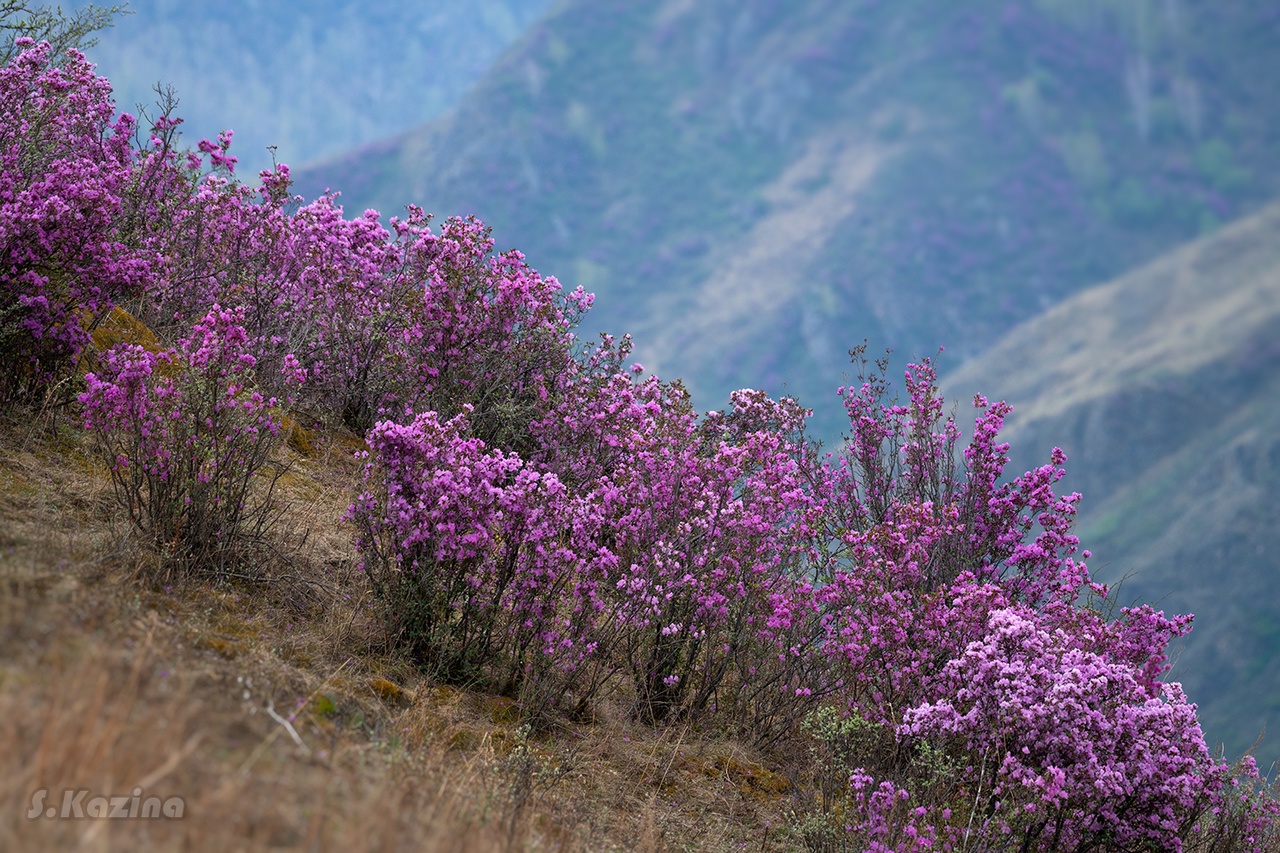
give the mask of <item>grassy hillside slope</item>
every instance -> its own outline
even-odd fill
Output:
[[[735,395],[733,411],[697,418],[678,381],[665,387],[610,343],[581,364],[570,328],[589,298],[538,278],[514,255],[491,257],[488,230],[456,219],[437,236],[415,215],[393,243],[370,219],[342,220],[326,199],[295,209],[280,174],[253,196],[222,180],[222,154],[207,151],[215,175],[196,191],[180,156],[134,158],[101,84],[76,56],[53,68],[42,45],[5,70],[8,199],[0,223],[8,233],[0,419],[0,754],[8,757],[0,799],[20,819],[0,822],[0,849],[251,849],[863,849],[874,841],[956,847],[1126,842],[1234,851],[1245,834],[1276,835],[1274,794],[1216,796],[1229,771],[1209,761],[1195,714],[1178,689],[1156,684],[1166,640],[1180,626],[1148,613],[1123,626],[1069,606],[1084,583],[1067,530],[1074,499],[1054,500],[1050,468],[1007,491],[996,487],[989,444],[976,439],[960,517],[939,505],[947,444],[917,440],[935,421],[933,369],[908,382],[915,411],[881,405],[879,382],[850,403],[864,452],[841,461],[857,483],[824,467],[803,437],[803,410],[754,391]],[[80,799],[86,794],[170,797],[184,820],[79,821]],[[813,161],[786,169],[771,222],[808,252],[827,221],[785,206],[809,188]],[[895,151],[831,143],[816,158],[838,158],[848,178],[825,197],[836,208]],[[1019,548],[1025,512],[1041,513],[1034,547]],[[766,245],[741,268],[787,269]],[[1229,250],[1244,259],[1266,229]],[[960,724],[952,699],[973,705]]]
[[[786,815],[813,796],[812,786],[776,755],[769,759],[728,739],[634,723],[623,712],[530,734],[509,698],[441,685],[425,678],[394,649],[369,615],[366,585],[355,569],[350,527],[340,521],[356,477],[351,437],[312,435],[303,452],[283,446],[274,464],[290,468],[278,485],[287,510],[252,564],[219,579],[193,577],[153,586],[157,555],[137,539],[86,436],[50,413],[0,418],[0,732],[5,771],[0,782],[0,847],[6,851],[87,850],[554,850],[793,849],[799,843]],[[80,806],[97,796],[130,796],[137,786],[145,796],[183,799],[182,820],[25,819],[42,789],[45,808],[62,809],[64,791],[88,790]]]
[[[947,391],[962,398],[978,391],[1014,404],[1008,428],[1017,466],[1035,463],[1057,444],[1069,454],[1067,486],[1083,492],[1081,538],[1095,555],[1090,565],[1104,581],[1126,579],[1118,600],[1158,601],[1166,611],[1196,612],[1196,626],[1173,672],[1201,708],[1209,736],[1224,741],[1230,754],[1248,748],[1264,727],[1274,733],[1280,721],[1280,530],[1274,523],[1274,488],[1280,477],[1280,207],[1275,205],[1106,285],[1086,291],[1017,328],[945,379]],[[1280,755],[1280,745],[1271,734],[1258,752],[1270,761]]]

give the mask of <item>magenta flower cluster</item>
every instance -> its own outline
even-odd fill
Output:
[[[22,39],[19,53],[0,70],[0,219],[0,272],[3,276],[0,297],[0,399],[31,398],[71,359],[77,358],[89,340],[85,319],[103,312],[114,300],[136,291],[146,278],[149,264],[126,244],[123,198],[132,186],[135,158],[131,145],[135,124],[128,114],[115,117],[108,81],[96,76],[83,56],[73,51],[60,66],[51,63],[50,46]]]
[[[1146,843],[1168,848],[1186,828],[1182,823],[1214,795],[1222,781],[1212,768],[1194,713],[1176,683],[1161,686],[1154,697],[1133,668],[1107,655],[1080,647],[1072,631],[1046,628],[1036,612],[1016,605],[992,611],[985,636],[972,642],[945,666],[934,694],[939,698],[906,710],[898,730],[903,739],[923,738],[938,742],[955,741],[967,752],[989,762],[992,820],[1019,823],[1024,834],[1060,848],[1076,849],[1088,838],[1107,837],[1125,849]],[[1021,805],[1016,815],[995,806],[1001,799]]]
[[[589,714],[603,695],[622,696],[641,720],[728,728],[766,748],[814,737],[824,713],[844,722],[825,749],[839,794],[804,825],[815,846],[875,850],[1177,849],[1215,835],[1261,850],[1277,833],[1276,808],[1249,764],[1236,776],[1209,755],[1194,710],[1177,684],[1166,682],[1168,643],[1190,630],[1190,619],[1137,606],[1103,617],[1107,588],[1092,581],[1073,527],[1080,496],[1056,494],[1065,455],[1009,480],[1000,432],[1009,406],[977,398],[970,440],[944,411],[931,361],[907,366],[903,399],[894,398],[884,364],[861,363],[862,383],[839,391],[850,421],[847,442],[827,454],[804,434],[808,412],[793,400],[738,390],[723,411],[697,413],[683,387],[631,366],[629,337],[584,347],[572,333],[592,298],[536,273],[518,252],[497,252],[490,231],[475,219],[450,219],[436,232],[417,207],[384,229],[375,211],[348,220],[332,195],[304,204],[290,196],[288,166],[261,173],[256,188],[237,182],[230,131],[187,152],[178,148],[179,119],[162,112],[144,141],[131,116],[115,117],[108,84],[74,51],[55,64],[47,46],[27,42],[0,74],[0,388],[6,401],[52,393],[83,364],[82,412],[135,524],[185,567],[235,559],[234,543],[270,526],[274,461],[285,417],[364,437],[364,469],[348,514],[360,562],[388,630],[417,662],[443,680],[486,681],[517,696],[528,714]],[[91,348],[95,327],[123,307],[156,338]]]
[[[174,563],[187,566],[213,563],[227,556],[246,523],[260,527],[271,513],[270,504],[254,492],[254,476],[269,460],[281,422],[277,398],[264,398],[255,380],[256,357],[248,351],[243,309],[230,310],[214,305],[175,349],[154,353],[137,344],[121,344],[104,353],[99,369],[84,375],[86,389],[78,398],[84,409],[84,426],[95,436],[97,446],[109,465],[116,490],[140,530],[152,539]]]

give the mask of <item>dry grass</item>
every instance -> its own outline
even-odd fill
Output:
[[[73,430],[47,414],[0,422],[0,749],[5,765],[0,780],[0,850],[185,850],[761,850],[788,849],[797,840],[782,829],[797,790],[782,768],[734,743],[685,729],[656,730],[636,724],[606,701],[594,721],[533,732],[522,726],[511,700],[428,682],[389,648],[370,609],[341,516],[358,472],[343,442],[316,440],[281,452],[290,469],[278,485],[289,506],[256,565],[233,578],[176,581],[154,588],[155,557],[134,537],[113,499],[108,478]],[[147,796],[183,798],[182,820],[27,819],[36,791],[46,791],[42,806],[60,808],[64,790],[128,798],[138,787]]]

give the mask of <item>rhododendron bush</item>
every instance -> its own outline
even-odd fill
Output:
[[[253,488],[255,477],[269,461],[281,421],[276,398],[264,398],[255,381],[256,359],[248,350],[242,310],[227,310],[215,305],[175,350],[154,353],[137,344],[121,344],[105,352],[100,370],[85,375],[86,390],[78,397],[85,411],[85,424],[110,469],[117,496],[128,509],[135,525],[177,566],[206,566],[222,562],[247,533],[260,534],[273,515],[269,489],[263,494]]]
[[[374,489],[362,493],[350,512],[360,521],[364,566],[377,593],[390,604],[389,619],[403,635],[407,645],[442,676],[458,678],[499,653],[519,660],[533,645],[557,647],[559,640],[555,604],[574,557],[561,540],[566,491],[553,474],[536,471],[513,453],[488,449],[482,440],[467,435],[467,411],[442,424],[436,412],[424,412],[407,425],[381,421],[369,434],[370,453],[375,460],[366,467],[365,482]]]
[[[1028,838],[1075,850],[1089,838],[1105,838],[1118,847],[1141,846],[1145,841],[1168,847],[1215,792],[1220,781],[1212,768],[1194,713],[1177,684],[1142,684],[1134,667],[1079,647],[1073,634],[1061,629],[1048,630],[1034,611],[1016,606],[992,611],[983,637],[972,642],[943,668],[935,694],[938,699],[906,710],[899,731],[900,737],[950,741],[990,767],[989,796],[995,820],[1017,823]],[[999,810],[1000,800],[1018,804],[1019,810]]]
[[[108,84],[79,53],[71,50],[62,66],[52,65],[49,44],[23,39],[20,52],[0,69],[0,240],[0,270],[3,274],[0,297],[0,398],[33,397],[57,376],[68,361],[77,358],[88,342],[87,320],[106,312],[116,299],[141,287],[148,265],[123,240],[121,216],[133,173],[133,117],[115,115]]]
[[[853,350],[862,381],[839,392],[850,421],[846,440],[829,453],[805,435],[808,412],[796,401],[741,389],[722,411],[698,412],[684,388],[629,363],[631,339],[606,336],[588,348],[573,333],[593,297],[535,272],[517,251],[497,252],[491,232],[477,219],[450,218],[436,230],[417,207],[384,229],[375,211],[348,220],[334,195],[307,202],[291,197],[284,164],[240,184],[229,132],[184,152],[169,107],[141,134],[131,116],[115,116],[108,84],[74,51],[55,66],[47,46],[25,42],[0,72],[0,397],[22,403],[74,384],[79,410],[130,517],[172,567],[191,572],[225,569],[261,538],[275,516],[271,487],[285,462],[278,443],[286,417],[364,437],[361,474],[346,519],[385,634],[432,677],[507,691],[531,717],[591,716],[606,696],[646,723],[732,732],[762,748],[811,755],[807,778],[822,797],[797,817],[798,833],[815,849],[896,850],[1266,849],[1276,838],[1276,804],[1247,762],[1235,775],[1209,755],[1194,710],[1177,684],[1166,682],[1169,646],[1191,623],[1144,606],[1109,611],[1107,588],[1093,581],[1073,529],[1080,495],[1055,493],[1067,459],[1055,448],[1044,466],[1010,477],[1000,431],[1009,406],[975,398],[973,429],[945,414],[931,360],[907,366],[900,400],[882,363]],[[122,306],[155,338],[93,343],[96,323]]]
[[[789,654],[773,610],[802,587],[806,539],[813,538],[817,512],[800,478],[808,448],[795,435],[805,414],[791,402],[774,402],[756,391],[736,394],[732,411],[697,417],[682,389],[621,371],[604,378],[587,370],[547,418],[564,424],[581,454],[557,448],[536,464],[467,436],[467,413],[442,424],[434,411],[419,415],[408,426],[384,421],[372,430],[364,490],[350,512],[360,527],[364,565],[376,586],[397,585],[396,618],[420,620],[410,640],[433,666],[453,661],[466,650],[480,659],[505,658],[532,677],[544,702],[552,684],[559,700],[571,696],[579,709],[604,686],[625,675],[635,691],[637,709],[652,720],[696,717],[712,707],[750,697],[765,672],[777,679],[773,658]],[[806,685],[776,682],[775,691],[807,689]],[[405,589],[414,591],[416,604],[404,601]]]

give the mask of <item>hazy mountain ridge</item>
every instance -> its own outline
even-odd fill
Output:
[[[561,3],[514,46],[449,118],[301,174],[303,194],[341,188],[348,206],[393,212],[410,200],[442,215],[474,212],[493,224],[501,242],[520,247],[540,269],[599,293],[592,328],[635,332],[646,363],[685,379],[709,406],[738,386],[786,387],[819,409],[820,428],[829,435],[840,426],[830,395],[845,365],[844,350],[864,338],[914,356],[944,345],[960,359],[979,352],[1003,331],[1084,287],[1112,277],[1280,192],[1280,116],[1264,82],[1280,73],[1280,21],[1263,2],[928,3],[668,2],[656,8],[616,1]]]
[[[1039,462],[1055,444],[1068,453],[1066,487],[1083,492],[1080,537],[1095,554],[1091,564],[1099,578],[1112,582],[1127,576],[1118,601],[1157,601],[1165,610],[1197,613],[1196,625],[1174,672],[1201,707],[1209,737],[1225,740],[1228,753],[1244,751],[1266,726],[1274,733],[1280,718],[1280,654],[1280,531],[1274,523],[1274,485],[1280,481],[1280,203],[1166,256],[1118,280],[1082,293],[1010,332],[983,355],[961,366],[944,380],[948,393],[963,397],[979,392],[1014,404],[1007,430],[1017,469]],[[1280,754],[1274,735],[1258,751],[1270,762]]]
[[[114,85],[119,109],[135,112],[139,102],[153,113],[155,83],[174,85],[190,144],[228,127],[236,131],[235,149],[248,180],[272,161],[266,147],[275,145],[277,158],[296,167],[417,125],[449,109],[494,60],[547,6],[551,0],[473,0],[467,3],[421,6],[318,2],[278,4],[244,0],[205,5],[167,0],[128,0],[133,14],[119,17],[114,28],[98,33],[99,44],[87,53]],[[84,8],[87,0],[72,0],[69,10]]]

